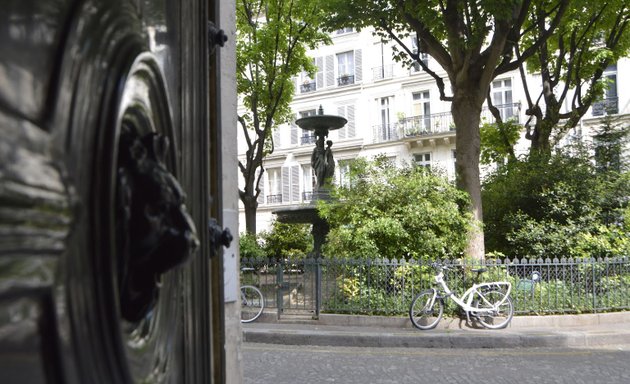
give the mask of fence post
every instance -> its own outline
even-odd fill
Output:
[[[313,320],[318,320],[320,315],[321,308],[322,294],[322,279],[321,258],[316,256],[315,261],[315,313],[313,316]]]
[[[593,257],[591,258],[592,262],[592,282],[593,302],[593,313],[597,313],[597,305],[596,292],[595,279],[595,275],[596,259]]]
[[[277,320],[280,320],[281,314],[283,311],[283,274],[284,266],[282,260],[277,260],[276,265],[276,294],[277,316]]]

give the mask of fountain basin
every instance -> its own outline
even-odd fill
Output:
[[[301,128],[306,130],[317,131],[326,131],[340,129],[347,123],[347,119],[343,117],[334,115],[312,115],[314,116],[309,116],[298,119],[294,122]]]

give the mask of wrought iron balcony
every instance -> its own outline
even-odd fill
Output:
[[[493,106],[498,109],[500,114],[503,121],[512,120],[516,120],[516,122],[520,122],[520,117],[519,113],[521,104],[519,103],[502,104]],[[488,122],[494,122],[495,119],[488,107],[483,107],[481,115],[482,119],[484,119]]]
[[[267,198],[267,204],[278,204],[282,203],[282,194],[275,194],[273,195],[268,195]]]
[[[313,198],[313,192],[311,191],[306,191],[302,192],[302,201],[307,202],[312,200]]]
[[[450,111],[435,114],[415,116],[399,119],[398,122],[391,124],[382,124],[373,126],[373,141],[376,143],[401,140],[406,137],[413,137],[451,132],[455,132],[455,125]],[[496,105],[504,121],[514,119],[519,122],[520,103],[512,103],[510,104]],[[482,111],[481,118],[489,122],[494,122],[494,117],[486,106]]]
[[[436,114],[415,116],[399,120],[400,129],[405,137],[412,137],[454,131],[454,123],[450,111]]]
[[[341,76],[337,78],[338,85],[341,86],[351,85],[355,83],[355,76],[353,75],[341,75]]]
[[[393,77],[393,65],[386,65],[388,66],[384,66],[376,67],[372,68],[373,74],[373,80],[375,81],[384,79],[388,79]]]
[[[314,81],[310,81],[312,82],[305,82],[300,85],[300,92],[303,93],[307,93],[311,92],[316,91],[316,82]]]
[[[300,138],[300,143],[301,145],[305,145],[314,144],[316,141],[316,135],[302,135]]]
[[[373,126],[373,137],[375,143],[383,142],[394,141],[398,140],[402,138],[402,126],[399,124],[381,124]]]
[[[607,115],[616,114],[618,113],[618,97],[610,97],[612,98],[607,98],[603,100],[592,104],[592,116],[601,116],[605,114]]]

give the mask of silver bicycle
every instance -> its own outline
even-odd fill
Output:
[[[262,292],[257,287],[250,285],[244,285],[240,287],[241,301],[241,323],[247,323],[252,322],[260,317],[264,309],[264,298]]]
[[[432,264],[436,271],[435,280],[437,287],[420,292],[413,300],[409,310],[409,315],[413,325],[422,330],[428,330],[436,327],[443,315],[445,299],[450,298],[464,310],[469,324],[472,317],[481,323],[487,329],[498,329],[506,327],[513,317],[514,309],[510,296],[511,288],[511,283],[504,281],[473,284],[461,297],[457,297],[446,284],[444,277],[444,271],[450,268],[437,263]],[[479,273],[485,272],[487,268],[481,268],[472,271]]]

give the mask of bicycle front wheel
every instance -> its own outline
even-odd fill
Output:
[[[480,310],[477,313],[479,322],[486,328],[491,329],[498,329],[505,328],[512,319],[514,311],[513,305],[510,297],[506,296],[504,292],[498,290],[494,290],[481,294],[475,306]],[[499,302],[503,302],[494,311],[492,308]]]
[[[444,305],[443,300],[435,297],[435,290],[425,290],[418,294],[414,299],[411,304],[409,311],[410,320],[415,327],[423,330],[427,330],[435,328],[440,320],[443,314]]]
[[[262,293],[257,287],[247,285],[240,287],[241,295],[241,323],[247,323],[255,321],[262,314],[264,307],[264,299]]]

